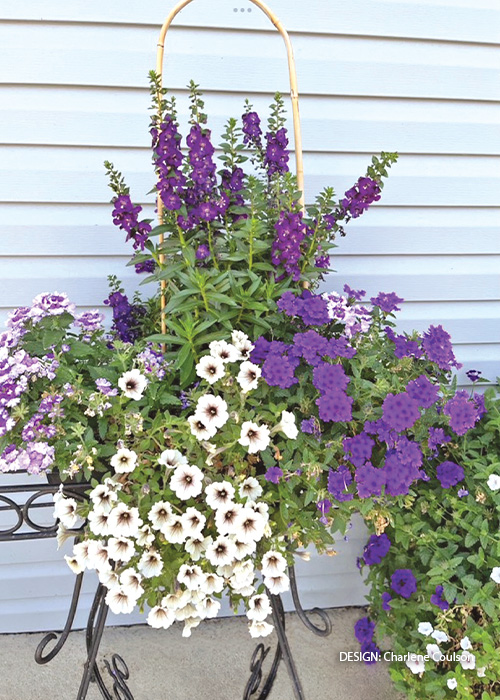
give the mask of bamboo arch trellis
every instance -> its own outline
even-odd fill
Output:
[[[296,68],[292,45],[289,35],[279,19],[267,5],[260,0],[249,0],[255,5],[267,16],[283,38],[287,53],[294,133],[295,149],[296,173],[298,188],[301,192],[300,203],[303,211],[305,207],[304,190],[304,179],[302,141]],[[163,67],[166,35],[174,19],[181,10],[194,0],[181,0],[169,13],[161,29],[157,46],[156,72],[159,77],[159,86],[161,90],[163,79]],[[161,280],[161,326],[162,334],[166,334],[166,321],[164,311],[166,303],[165,295],[166,281]],[[159,223],[162,223],[164,209],[160,194],[157,194],[157,207]],[[159,255],[160,264],[164,264],[164,254]],[[159,238],[160,245],[165,241],[162,233]]]

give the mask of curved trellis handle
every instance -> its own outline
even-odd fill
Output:
[[[299,101],[295,63],[290,37],[278,18],[265,3],[260,0],[249,0],[255,5],[262,10],[279,32],[283,38],[287,52],[294,133],[297,184],[301,194],[300,203],[303,209],[305,205],[304,192],[304,179],[302,145],[299,108]],[[159,78],[161,88],[162,82],[165,37],[170,26],[177,14],[194,0],[181,0],[169,13],[161,29],[158,42],[156,72]],[[165,301],[164,291],[167,284],[162,279],[161,284],[162,333],[166,334],[166,323],[164,315]],[[158,194],[157,201],[158,216],[161,223],[163,212],[163,202]],[[163,234],[158,242],[163,243]],[[160,262],[163,262],[163,255],[160,255]]]

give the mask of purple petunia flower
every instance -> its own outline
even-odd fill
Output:
[[[465,475],[464,470],[460,465],[450,461],[445,461],[437,466],[437,478],[440,482],[443,488],[450,488],[463,480]]]
[[[354,626],[354,630],[355,636],[359,643],[362,644],[366,642],[370,642],[373,638],[375,629],[375,622],[370,621],[368,617],[363,617],[356,622]]]
[[[382,607],[382,609],[386,611],[390,611],[391,609],[390,602],[392,599],[392,597],[389,592],[384,592],[381,597]]]
[[[264,478],[269,482],[276,484],[278,484],[281,477],[283,477],[283,472],[280,467],[275,466],[270,468],[265,472]]]
[[[443,611],[448,610],[451,605],[444,599],[443,595],[444,589],[442,585],[438,585],[435,589],[435,593],[431,595],[430,602],[438,607]]]
[[[371,665],[377,663],[377,661],[381,659],[382,655],[380,650],[377,646],[374,641],[369,641],[361,644],[361,651],[363,660],[366,665]]]
[[[364,547],[363,556],[365,563],[369,566],[379,564],[389,551],[391,545],[391,541],[385,533],[380,534],[382,535],[371,535],[366,546]]]
[[[416,579],[411,569],[398,569],[392,574],[391,581],[391,587],[394,591],[396,593],[407,599],[410,598],[413,593],[417,591]]]

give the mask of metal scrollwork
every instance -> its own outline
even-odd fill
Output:
[[[114,679],[113,688],[117,700],[134,700],[133,696],[126,683],[129,678],[129,670],[123,658],[117,654],[113,654],[111,658],[111,663],[104,659],[104,664],[110,676]]]
[[[290,565],[289,570],[290,588],[294,606],[299,618],[306,627],[317,636],[325,637],[330,635],[332,631],[332,626],[331,621],[326,611],[316,607],[309,611],[304,611],[301,604],[298,592],[294,567]],[[316,625],[309,619],[309,615],[315,615],[321,619],[322,625]]]

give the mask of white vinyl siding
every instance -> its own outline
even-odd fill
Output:
[[[338,239],[332,262],[337,272],[329,277],[324,288],[340,290],[345,282],[369,292],[395,291],[406,299],[399,328],[422,330],[440,322],[451,334],[463,366],[458,379],[466,384],[465,371],[472,366],[492,380],[500,373],[500,73],[498,63],[500,8],[496,0],[297,0],[272,0],[271,6],[291,33],[297,64],[302,122],[307,200],[329,183],[342,195],[365,169],[373,152],[398,150],[401,159],[393,168],[379,204],[347,227],[347,237]],[[138,282],[125,266],[131,251],[112,224],[103,161],[109,158],[126,176],[134,201],[146,205],[152,182],[149,146],[147,72],[154,66],[158,30],[172,3],[82,0],[26,0],[0,6],[0,323],[14,306],[28,304],[39,291],[66,291],[81,308],[100,307],[107,294],[106,275],[116,273],[132,291]],[[203,88],[215,144],[228,116],[238,116],[247,95],[264,117],[273,91],[289,91],[284,42],[261,12],[246,0],[196,0],[177,17],[166,41],[165,84],[179,95],[181,117],[186,115],[186,83],[192,78]],[[52,541],[0,546],[0,630],[45,629],[62,623],[73,578]],[[354,562],[366,538],[358,521],[346,541],[339,542],[339,556],[301,564],[300,586],[306,602],[333,605],[362,603],[364,590]]]

